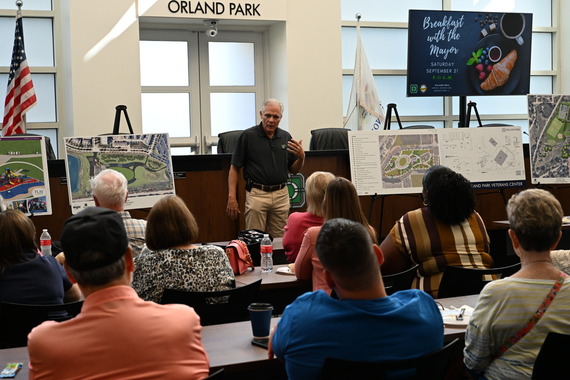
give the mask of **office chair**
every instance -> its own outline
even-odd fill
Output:
[[[209,374],[209,376],[204,379],[206,380],[219,380],[224,378],[225,376],[225,370],[226,369],[222,368],[214,372]]]
[[[390,295],[398,291],[403,290],[410,289],[417,272],[418,264],[410,268],[398,273],[387,275],[383,275],[382,278],[386,292]]]
[[[172,289],[164,289],[160,304],[170,304],[175,303],[188,305],[194,308],[196,312],[200,317],[202,327],[203,326],[219,324],[249,320],[249,313],[247,308],[250,303],[254,302],[259,291],[262,279],[244,286],[228,290],[208,292],[197,292]]]
[[[242,130],[232,130],[234,131],[229,131],[218,134],[218,138],[217,153],[233,153],[238,139],[244,131]]]
[[[417,124],[415,125],[403,126],[402,129],[435,129],[435,127],[431,125]]]
[[[457,338],[442,348],[432,353],[416,358],[393,361],[379,362],[363,362],[332,358],[326,358],[321,376],[322,380],[358,379],[362,380],[371,379],[377,380],[387,378],[387,374],[393,371],[398,371],[407,370],[411,372],[410,377],[398,377],[398,379],[429,379],[433,380],[444,379],[447,370],[450,366],[451,360],[453,355],[456,350],[461,349],[462,342]]]
[[[535,362],[531,379],[535,380],[564,378],[568,373],[567,364],[568,355],[565,349],[570,343],[570,335],[553,332],[549,332],[538,354]]]
[[[510,276],[519,270],[521,266],[520,262],[507,266],[495,268],[467,268],[448,265],[445,269],[440,284],[438,294],[438,298],[443,298],[475,294],[479,294],[483,288],[489,281],[484,278],[484,275],[494,275],[498,278],[502,278]]]
[[[319,129],[311,130],[311,136],[309,148],[311,150],[325,150],[344,149],[348,149],[348,129],[342,128],[323,128]]]
[[[5,302],[0,302],[0,348],[6,348],[27,346],[27,336],[33,328],[48,320],[57,321],[63,321],[68,320],[76,316],[80,311],[84,301],[77,301],[68,303],[53,305],[38,305],[24,304]]]

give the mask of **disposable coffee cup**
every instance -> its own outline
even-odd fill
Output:
[[[524,41],[522,35],[526,25],[526,20],[524,14],[518,13],[504,13],[501,17],[499,26],[502,34],[505,38],[515,40],[519,45],[523,45]]]
[[[253,303],[248,306],[252,328],[252,331],[254,338],[262,338],[269,337],[270,331],[270,326],[273,307],[270,303]]]

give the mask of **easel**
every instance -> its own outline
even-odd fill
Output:
[[[471,116],[471,111],[474,110],[478,123],[478,127],[482,127],[482,123],[477,109],[477,104],[474,102],[470,101],[467,105],[467,110],[464,122],[464,127],[469,128]]]
[[[134,134],[130,120],[127,111],[127,106],[123,105],[118,105],[117,107],[116,105],[116,110],[112,135],[119,135],[120,124],[121,112],[123,112],[130,132],[130,134]]]
[[[385,119],[384,128],[384,130],[390,130],[391,128],[391,115],[393,111],[395,115],[399,126],[399,129],[403,129],[395,103],[389,103],[387,107],[387,111]]]

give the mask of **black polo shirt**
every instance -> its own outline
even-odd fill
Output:
[[[265,185],[274,185],[283,183],[287,181],[289,173],[289,169],[296,159],[296,156],[287,151],[287,142],[291,139],[291,135],[287,131],[277,128],[272,139],[269,139],[265,133],[260,122],[259,125],[246,129],[239,138],[234,152],[232,157],[231,164],[239,168],[244,167],[244,177],[246,181],[250,180],[257,183]]]

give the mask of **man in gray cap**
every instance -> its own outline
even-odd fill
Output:
[[[201,342],[199,317],[192,308],[182,305],[160,305],[140,299],[130,285],[134,268],[132,254],[121,216],[115,211],[98,207],[89,207],[66,221],[61,239],[65,255],[65,267],[71,282],[77,282],[86,298],[80,315],[65,322],[46,322],[32,330],[28,338],[31,377],[36,379],[47,378],[88,378],[92,379],[127,378],[172,378],[201,379],[207,376],[209,371],[209,362]]]

